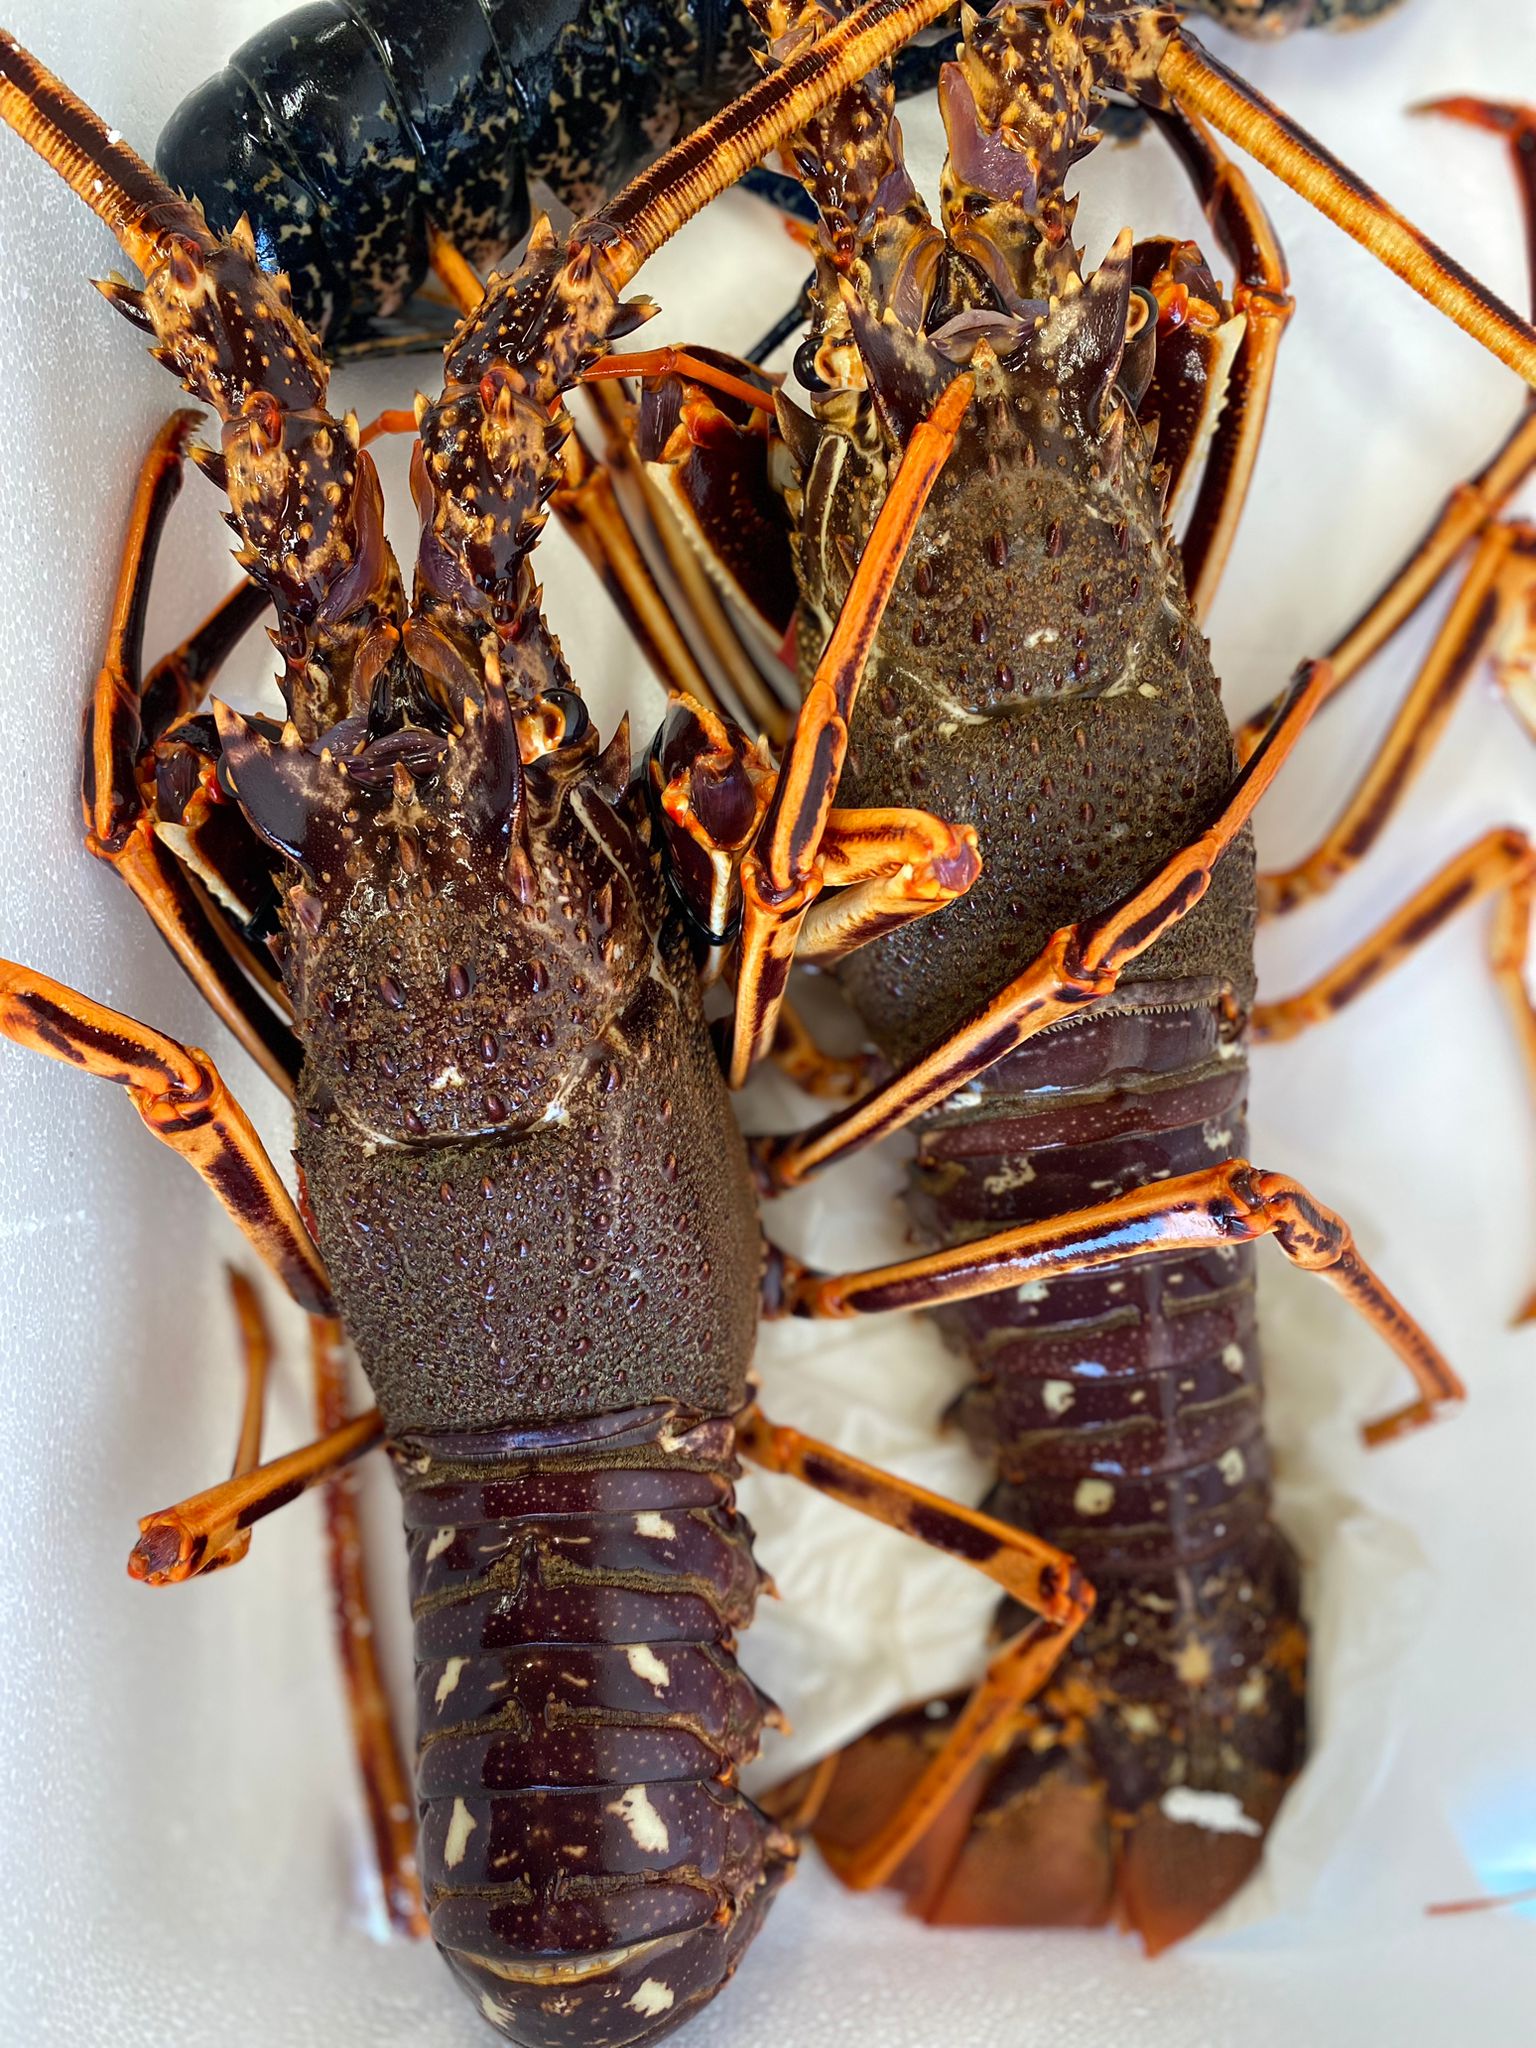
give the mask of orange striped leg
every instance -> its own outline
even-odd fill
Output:
[[[183,968],[215,1011],[276,1084],[291,1094],[299,1056],[292,1034],[249,980],[223,926],[222,913],[208,904],[157,831],[153,790],[155,747],[176,720],[195,709],[223,657],[266,607],[266,598],[249,581],[236,589],[189,639],[143,676],[142,637],[150,586],[166,518],[181,486],[187,442],[200,416],[186,410],[172,415],[152,443],[139,477],[111,617],[106,651],[87,713],[83,744],[82,797],[88,850],[109,864],[142,904]]]
[[[205,1052],[179,1042],[28,969],[0,959],[0,1036],[124,1086],[146,1127],[198,1170],[257,1252],[303,1308],[321,1315],[334,1310],[321,1256],[252,1126]]]
[[[1019,1528],[945,1498],[899,1476],[870,1465],[795,1429],[772,1423],[754,1405],[737,1422],[737,1446],[743,1456],[770,1470],[792,1478],[979,1571],[1053,1629],[1074,1632],[1092,1606],[1092,1596],[1069,1554]]]
[[[1176,106],[1153,116],[1168,135],[1236,272],[1230,305],[1247,323],[1227,380],[1225,399],[1191,516],[1181,546],[1187,584],[1197,618],[1207,618],[1227,562],[1247,497],[1265,426],[1280,343],[1294,309],[1285,257],[1267,215],[1242,171],[1219,149],[1205,124]]]
[[[1530,616],[1530,599],[1536,584],[1536,528],[1496,522],[1485,530],[1466,578],[1424,664],[1378,752],[1336,823],[1315,849],[1288,869],[1259,874],[1258,897],[1261,915],[1281,915],[1328,891],[1370,851],[1442,734],[1451,713],[1481,662],[1496,651],[1503,655],[1498,671],[1511,693],[1536,656],[1536,636]]]
[[[248,1554],[250,1528],[232,1517],[194,1527],[180,1521],[175,1509],[140,1520],[140,1539],[129,1559],[129,1575],[153,1583],[166,1583],[201,1575],[239,1562]],[[260,1454],[265,1396],[272,1352],[270,1332],[255,1289],[246,1276],[231,1266],[226,1271],[237,1322],[245,1376],[245,1397],[230,1480],[241,1481],[256,1469]]]
[[[1329,1019],[1385,977],[1461,909],[1493,894],[1497,900],[1491,949],[1491,968],[1512,1015],[1532,1093],[1536,1098],[1536,1013],[1528,983],[1533,903],[1536,899],[1536,843],[1518,830],[1503,828],[1487,833],[1422,886],[1386,923],[1317,981],[1287,998],[1256,1003],[1252,1015],[1252,1035],[1257,1042],[1281,1042]],[[1536,1320],[1536,1296],[1532,1294],[1516,1319],[1522,1323]]]
[[[968,1564],[990,1578],[1037,1616],[997,1654],[945,1742],[875,1835],[851,1850],[822,1847],[838,1876],[856,1890],[882,1886],[976,1775],[978,1765],[1002,1751],[1016,1728],[1018,1710],[1046,1684],[1094,1606],[1094,1594],[1067,1553],[1015,1527],[961,1506],[788,1428],[769,1423],[755,1407],[738,1423],[738,1445],[744,1455],[769,1469],[793,1476],[845,1504]],[[824,1794],[835,1759],[819,1775]],[[814,1819],[814,1791],[805,1809]]]
[[[1423,602],[1467,542],[1500,513],[1536,464],[1536,405],[1531,404],[1485,467],[1471,480],[1455,486],[1429,530],[1399,570],[1329,652],[1335,695],[1363,669]],[[1414,111],[1440,113],[1505,135],[1521,201],[1531,262],[1531,291],[1536,299],[1536,154],[1529,145],[1536,123],[1530,110],[1467,98],[1430,102]],[[1270,704],[1243,725],[1236,734],[1240,758],[1246,758],[1262,737],[1277,708]]]
[[[722,687],[745,719],[777,745],[788,732],[793,680],[777,660],[760,667],[715,588],[700,549],[689,539],[665,493],[638,454],[636,408],[621,383],[600,380],[588,387],[591,404],[604,429],[603,457],[615,497],[642,556],[663,568],[673,587],[668,603],[679,622],[686,621],[688,639],[698,661],[708,670],[712,681],[703,701],[720,706]],[[782,675],[783,695],[776,687]]]
[[[129,1557],[129,1575],[153,1586],[182,1583],[211,1565],[237,1561],[226,1554],[255,1523],[290,1503],[383,1440],[383,1422],[375,1409],[338,1426],[322,1438],[141,1519],[139,1539]],[[339,1326],[317,1316],[312,1322],[326,1326],[324,1341],[338,1342]]]
[[[413,1792],[379,1660],[365,1564],[355,1473],[344,1465],[336,1465],[324,1482],[324,1512],[338,1655],[386,1909],[394,1929],[410,1938],[424,1938],[429,1931],[418,1872]],[[377,1421],[377,1414],[348,1423],[345,1367],[339,1324],[314,1318],[310,1329],[318,1425],[324,1440],[363,1422]]]
[[[1114,1266],[1131,1256],[1241,1244],[1271,1235],[1294,1264],[1321,1274],[1358,1309],[1398,1355],[1419,1388],[1418,1400],[1365,1428],[1367,1442],[1378,1443],[1431,1420],[1438,1406],[1464,1398],[1464,1386],[1437,1349],[1361,1258],[1346,1223],[1292,1179],[1236,1161],[1132,1190],[1098,1205],[1014,1228],[915,1258],[854,1274],[822,1275],[782,1256],[779,1314],[832,1318],[933,1306],[1042,1280]]]
[[[919,518],[944,465],[974,391],[973,380],[962,374],[946,388],[930,418],[913,431],[796,721],[761,831],[742,864],[743,909],[729,1079],[738,1088],[769,1048],[800,930],[817,892],[815,864],[846,752],[848,725],[869,653]]]
[[[1414,290],[1530,384],[1536,387],[1536,331],[1362,181],[1289,117],[1190,38],[1174,30],[1157,65],[1157,80],[1186,110],[1204,118],[1359,243]]]
[[[1168,861],[1140,888],[1107,913],[1057,931],[1034,962],[939,1045],[857,1103],[801,1135],[756,1140],[753,1150],[769,1187],[793,1186],[828,1164],[891,1134],[933,1107],[1031,1037],[1113,991],[1124,969],[1203,899],[1217,865],[1237,837],[1288,754],[1326,688],[1327,668],[1312,663],[1302,670],[1267,740],[1238,776],[1224,809],[1208,829]]]

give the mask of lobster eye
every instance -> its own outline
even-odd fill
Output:
[[[562,747],[574,745],[583,738],[590,726],[590,716],[583,700],[577,693],[561,688],[552,688],[543,693],[545,702],[559,709],[564,719],[564,729],[557,744]]]

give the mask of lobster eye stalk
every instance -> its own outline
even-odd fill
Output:
[[[1468,275],[1461,266],[1282,111],[1183,32],[1174,31],[1157,63],[1156,80],[1182,107],[1202,117],[1364,247],[1395,274],[1531,385],[1536,388],[1536,331],[1500,299]]]

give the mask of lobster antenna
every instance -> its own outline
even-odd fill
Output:
[[[1157,65],[1157,80],[1183,107],[1200,115],[1375,256],[1407,284],[1536,388],[1536,332],[1499,298],[1469,276],[1457,262],[1361,180],[1287,115],[1183,33],[1175,30]]]
[[[177,195],[140,156],[6,30],[0,29],[0,117],[66,182],[74,193],[107,225],[136,266],[147,273],[168,234],[179,231],[208,235],[201,211]]]
[[[953,7],[953,0],[871,0],[754,85],[735,102],[678,143],[591,218],[587,235],[600,251],[604,269],[615,290],[622,289],[678,229],[831,101],[880,65],[902,45]]]

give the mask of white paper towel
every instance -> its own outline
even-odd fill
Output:
[[[1531,1103],[1484,967],[1486,920],[1478,912],[1332,1027],[1255,1059],[1252,1149],[1335,1205],[1469,1379],[1473,1401],[1455,1421],[1368,1459],[1354,1425],[1402,1394],[1392,1362],[1328,1291],[1266,1255],[1260,1285],[1287,1522],[1307,1558],[1316,1635],[1316,1748],[1234,1922],[1151,1966],[1115,1936],[923,1932],[884,1898],[849,1899],[809,1859],[727,1994],[685,2037],[697,2047],[983,2048],[1105,2040],[1141,2048],[1266,2048],[1283,2043],[1526,2044],[1536,1983],[1532,1921],[1513,1912],[1426,1921],[1427,1902],[1536,1882],[1536,1735],[1532,1735],[1536,1336],[1507,1328],[1536,1271]],[[192,1175],[148,1138],[116,1091],[0,1048],[4,1535],[0,1678],[0,2040],[158,2048],[477,2043],[487,2037],[430,1952],[379,1940],[329,1638],[315,1504],[276,1517],[239,1570],[179,1592],[148,1595],[122,1573],[137,1514],[206,1483],[226,1465],[237,1389],[219,1265],[239,1244]],[[212,1021],[119,886],[80,849],[75,787],[78,716],[98,654],[133,466],[174,392],[84,282],[116,261],[108,236],[10,137],[0,135],[0,700],[4,751],[0,919],[5,951],[210,1048],[281,1158],[289,1141],[273,1094]],[[1264,177],[1299,295],[1254,503],[1212,629],[1235,714],[1269,697],[1300,656],[1324,646],[1515,414],[1514,381]],[[1403,113],[1408,102],[1455,89],[1536,97],[1536,30],[1528,0],[1416,0],[1358,39],[1309,38],[1231,57],[1510,299],[1524,303],[1523,239],[1498,145]],[[774,1769],[915,1691],[949,1683],[975,1665],[988,1588],[776,1480],[753,1480],[750,1507],[785,1600],[766,1607],[746,1656],[797,1724]],[[1296,986],[1491,822],[1536,823],[1536,757],[1481,684],[1367,872],[1261,941],[1269,992]],[[799,1326],[766,1332],[759,1358],[770,1412],[958,1491],[981,1481],[963,1448],[930,1436],[956,1370],[928,1330],[891,1318],[861,1330]],[[132,139],[148,145],[173,104],[276,6],[259,0],[158,1],[111,15],[80,0],[20,0],[9,23]],[[654,333],[744,348],[797,286],[802,263],[764,210],[737,196],[687,232],[645,279],[666,310]],[[1260,817],[1269,862],[1301,852],[1347,794],[1443,603],[1311,735]],[[827,1181],[768,1219],[781,1240],[825,1263],[869,1263],[902,1243],[895,1157]],[[560,535],[542,546],[552,617],[606,729],[620,701],[656,702]],[[1155,148],[1090,164],[1080,238],[1097,254],[1120,223],[1200,231],[1193,208]],[[183,632],[231,579],[213,496],[195,478],[176,517],[150,643]],[[403,1684],[407,1657],[392,1488],[372,1475],[386,1649]],[[272,1448],[308,1432],[299,1329],[286,1316]],[[365,415],[433,375],[430,362],[350,373],[339,394]],[[938,161],[931,111],[903,115],[918,167]],[[400,532],[410,532],[400,449],[386,463]],[[225,687],[248,696],[267,668],[258,649]]]

